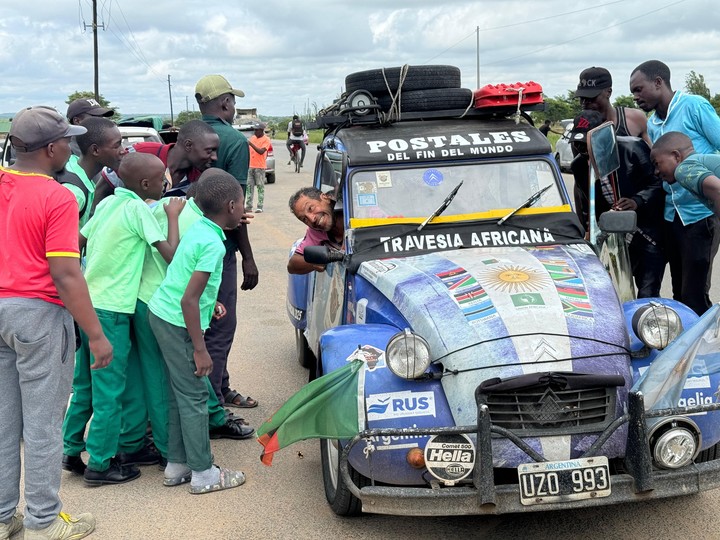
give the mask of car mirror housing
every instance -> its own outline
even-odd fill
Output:
[[[342,261],[344,257],[344,253],[340,251],[332,249],[326,246],[307,246],[304,250],[303,255],[306,262],[311,264],[326,265],[332,262],[338,262]]]
[[[635,211],[607,211],[600,215],[598,224],[600,229],[604,232],[609,233],[627,233],[635,231],[637,227],[637,215]]]

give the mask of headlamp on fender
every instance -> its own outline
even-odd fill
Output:
[[[386,349],[386,360],[388,368],[397,376],[407,379],[415,379],[421,377],[429,367],[431,362],[431,357],[428,343],[421,336],[414,334],[409,328],[391,337]]]
[[[648,347],[654,349],[663,349],[669,345],[683,330],[682,322],[677,312],[670,308],[656,302],[650,302],[650,303],[638,309],[635,313],[632,320],[632,326],[633,330],[640,340]]]

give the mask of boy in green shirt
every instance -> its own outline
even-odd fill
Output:
[[[118,171],[126,186],[98,205],[94,215],[80,231],[81,244],[87,243],[87,263],[85,275],[93,305],[103,328],[115,349],[115,360],[109,367],[91,372],[91,387],[76,386],[63,426],[65,453],[68,458],[74,458],[73,469],[78,473],[82,468],[80,453],[85,447],[90,457],[84,473],[85,482],[91,485],[116,484],[137,478],[141,472],[133,467],[123,467],[114,457],[118,449],[122,417],[122,400],[125,387],[131,345],[130,334],[130,321],[135,308],[146,244],[154,245],[167,261],[171,260],[179,242],[178,216],[185,204],[183,200],[175,199],[165,206],[168,217],[167,241],[144,199],[159,199],[162,195],[165,167],[155,155],[137,153],[124,156]],[[87,439],[83,443],[83,432],[92,413]],[[142,388],[138,385],[132,385],[137,391],[142,400]],[[88,365],[95,360],[91,356]]]
[[[168,387],[162,355],[149,324],[148,313],[148,303],[166,276],[168,264],[157,250],[147,245],[145,255],[135,311],[133,316],[134,344],[141,361],[129,363],[128,379],[142,381],[144,400],[124,400],[123,410],[129,413],[124,415],[123,429],[118,457],[123,462],[128,458],[131,463],[134,453],[141,453],[145,440],[147,418],[151,421],[154,443],[163,459],[167,459],[168,425]],[[246,439],[252,437],[254,430],[243,419],[227,415],[213,391],[209,396],[208,403],[210,438]],[[178,219],[180,239],[196,221],[204,216],[192,197],[196,191],[197,183],[192,183],[186,204]],[[152,212],[162,230],[167,231],[168,220],[162,204],[169,199],[163,199],[158,203],[151,203]],[[209,378],[204,377],[206,384],[212,389]],[[135,414],[129,414],[131,410],[143,409]],[[131,425],[130,420],[136,421]]]
[[[73,193],[78,203],[81,229],[89,219],[93,205],[95,190],[93,179],[105,166],[117,170],[123,156],[127,153],[122,144],[122,136],[116,124],[107,118],[90,116],[81,123],[87,129],[86,133],[75,138],[82,156],[72,155],[62,172],[58,174],[57,180]]]
[[[195,202],[205,215],[187,230],[163,281],[149,302],[149,322],[164,358],[170,387],[169,412],[168,462],[165,472],[165,485],[172,486],[191,481],[190,494],[200,494],[241,486],[245,480],[244,473],[214,466],[210,447],[208,411],[207,405],[209,390],[204,378],[211,372],[213,365],[205,344],[203,333],[209,327],[211,318],[224,316],[226,308],[217,302],[217,294],[222,274],[225,235],[223,230],[233,230],[242,222],[244,205],[242,188],[232,176],[215,168],[204,171],[198,182]]]

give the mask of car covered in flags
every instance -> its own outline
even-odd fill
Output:
[[[700,317],[676,300],[634,298],[617,282],[629,276],[622,238],[634,228],[634,212],[612,212],[602,216],[590,243],[575,213],[548,140],[527,121],[527,111],[542,105],[526,89],[534,84],[489,87],[474,92],[468,108],[457,110],[430,109],[396,113],[380,108],[372,91],[352,93],[316,119],[327,131],[315,166],[315,186],[334,197],[345,224],[344,248],[306,247],[305,260],[327,266],[324,272],[289,276],[288,313],[296,330],[298,357],[314,378],[257,430],[267,465],[276,451],[299,439],[319,438],[326,498],[337,515],[365,512],[411,515],[489,514],[577,508],[696,493],[720,486],[720,436],[718,394],[720,387],[719,305]],[[612,162],[613,146],[598,135],[595,162]]]

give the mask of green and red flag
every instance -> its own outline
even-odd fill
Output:
[[[364,427],[364,384],[365,364],[361,359],[356,359],[339,369],[322,376],[306,385],[290,398],[265,422],[257,430],[258,440],[264,447],[260,460],[266,465],[271,465],[274,452],[301,440],[314,438],[335,439],[346,439],[354,437]]]

